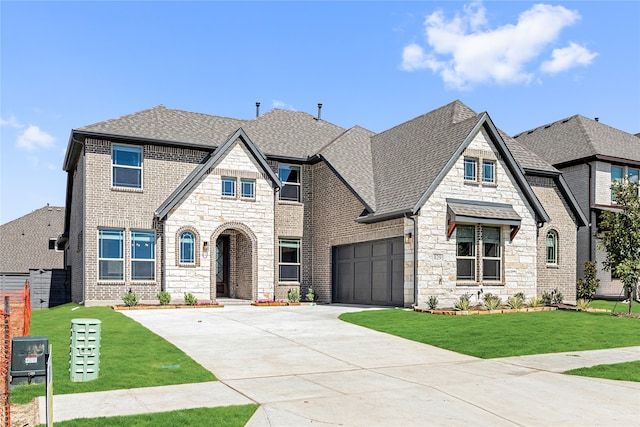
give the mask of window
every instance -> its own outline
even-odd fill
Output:
[[[99,229],[98,232],[98,271],[98,280],[115,280],[119,281],[124,280],[124,230],[118,229]]]
[[[112,187],[137,188],[142,188],[142,147],[117,145],[112,146]]]
[[[558,260],[557,256],[558,238],[557,232],[552,230],[547,233],[546,240],[546,264],[556,265]]]
[[[55,238],[49,238],[48,246],[49,250],[55,250],[57,249],[56,244],[57,239]]]
[[[613,166],[612,164],[611,169],[611,183],[613,186],[614,182],[621,182],[623,177],[623,167],[619,166]],[[616,202],[616,198],[613,189],[611,191],[611,198],[612,202]]]
[[[482,245],[483,251],[482,256],[483,276],[482,274],[483,280],[496,281],[501,280],[501,229],[497,227],[482,226]]]
[[[300,239],[279,239],[279,281],[284,282],[300,282]]]
[[[222,196],[229,197],[235,197],[236,195],[236,180],[235,178],[227,177],[222,177]]]
[[[189,231],[186,231],[180,234],[179,249],[179,257],[180,263],[187,264],[195,264],[195,246],[196,242],[195,237],[193,233]]]
[[[471,225],[457,225],[456,230],[457,260],[457,280],[463,280],[476,281],[475,249],[475,226]]]
[[[253,179],[241,179],[241,198],[248,199],[254,199],[255,197],[255,180]]]
[[[155,231],[133,230],[131,232],[131,280],[155,280]]]
[[[300,167],[286,164],[278,164],[278,175],[283,183],[284,185],[280,192],[280,200],[300,201]]]
[[[636,169],[628,168],[628,172],[627,176],[630,181],[636,184],[638,184],[640,183],[639,179],[640,171],[639,169]]]
[[[477,159],[465,157],[464,160],[464,181],[477,181]]]
[[[483,160],[482,165],[482,179],[483,183],[495,183],[495,161],[491,160]]]

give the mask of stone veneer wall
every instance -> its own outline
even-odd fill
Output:
[[[491,145],[487,142],[488,137],[483,130],[473,139],[467,150],[470,156],[480,156],[497,159],[495,185],[468,184],[464,182],[463,154],[458,160],[422,208],[418,220],[419,233],[418,240],[418,278],[419,286],[418,305],[426,305],[429,295],[437,296],[440,306],[452,306],[463,293],[470,292],[474,297],[471,302],[476,302],[477,291],[481,288],[478,284],[460,283],[456,282],[456,246],[455,231],[451,238],[447,238],[447,198],[511,204],[522,220],[520,230],[514,240],[510,241],[510,227],[502,227],[502,239],[503,243],[502,268],[503,279],[501,284],[494,284],[487,282],[482,285],[483,292],[500,296],[503,300],[518,292],[523,292],[528,297],[536,294],[536,279],[537,275],[536,260],[536,224],[533,211],[522,194],[515,186],[513,178]],[[476,253],[482,248],[476,247]]]
[[[242,267],[245,257],[250,257],[253,268],[251,272],[251,299],[266,299],[274,297],[273,275],[274,271],[274,192],[270,182],[243,144],[237,143],[230,147],[225,156],[215,168],[200,181],[191,193],[169,215],[165,223],[165,233],[167,241],[166,289],[175,297],[191,291],[198,299],[215,299],[215,281],[214,263],[215,239],[230,229],[244,236],[236,240],[236,267]],[[210,262],[201,262],[200,267],[183,267],[178,265],[175,241],[178,237],[177,231],[186,225],[196,228],[203,240],[209,242]],[[242,200],[239,196],[239,183],[241,178],[255,178],[255,200]],[[237,198],[221,197],[221,176],[237,177]],[[229,285],[236,289],[247,288],[247,272],[241,272],[237,268],[234,275],[236,282]],[[242,239],[250,240],[251,251],[247,251],[249,244]]]
[[[332,257],[331,250],[332,246],[403,236],[405,228],[405,223],[411,224],[411,222],[402,218],[370,224],[362,224],[355,221],[362,211],[364,207],[353,194],[331,170],[323,161],[312,166],[313,180],[312,192],[313,196],[312,205],[313,231],[312,242],[312,279],[311,284],[318,294],[321,301],[330,302],[332,297]],[[413,301],[413,272],[412,243],[405,243],[405,305],[410,305]]]
[[[541,296],[544,291],[550,292],[556,288],[564,295],[564,302],[575,303],[576,299],[576,252],[577,228],[576,219],[552,178],[532,176],[527,176],[528,181],[551,219],[550,223],[545,223],[543,227],[538,229],[537,259],[538,279],[538,288],[537,295]],[[558,234],[557,265],[548,265],[546,261],[546,234],[552,229]]]
[[[123,294],[131,288],[141,300],[155,302],[162,283],[162,263],[166,255],[162,253],[163,243],[163,230],[155,220],[154,213],[159,206],[205,156],[208,152],[189,149],[148,145],[143,145],[143,189],[114,189],[111,185],[111,142],[105,140],[87,139],[85,143],[85,218],[84,239],[85,256],[84,273],[85,305],[121,303]],[[125,280],[104,282],[97,280],[97,229],[102,228],[125,228]],[[156,230],[156,277],[154,281],[134,282],[130,280],[130,233],[131,229]]]

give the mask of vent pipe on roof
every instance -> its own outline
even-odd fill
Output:
[[[318,111],[317,115],[316,120],[321,120],[321,109],[323,104],[322,103],[318,103],[317,105],[318,107]]]
[[[260,102],[256,102],[256,118],[259,117],[259,112]]]
[[[597,122],[599,122],[599,117],[595,117],[594,121],[595,120]]]

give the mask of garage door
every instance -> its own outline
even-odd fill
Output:
[[[333,247],[333,301],[342,303],[399,306],[404,306],[404,248],[403,237],[391,239],[374,241]]]

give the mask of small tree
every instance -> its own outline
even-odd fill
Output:
[[[577,299],[582,299],[587,301],[591,301],[596,291],[599,286],[600,279],[597,278],[597,261],[586,261],[584,267],[584,278],[577,281]]]
[[[616,203],[620,210],[616,212],[605,211],[602,215],[600,225],[601,231],[600,240],[598,247],[607,251],[607,256],[603,264],[605,270],[612,271],[621,279],[624,288],[630,299],[629,311],[631,315],[635,291],[640,275],[640,198],[638,194],[639,185],[628,179],[613,183],[611,187]]]

